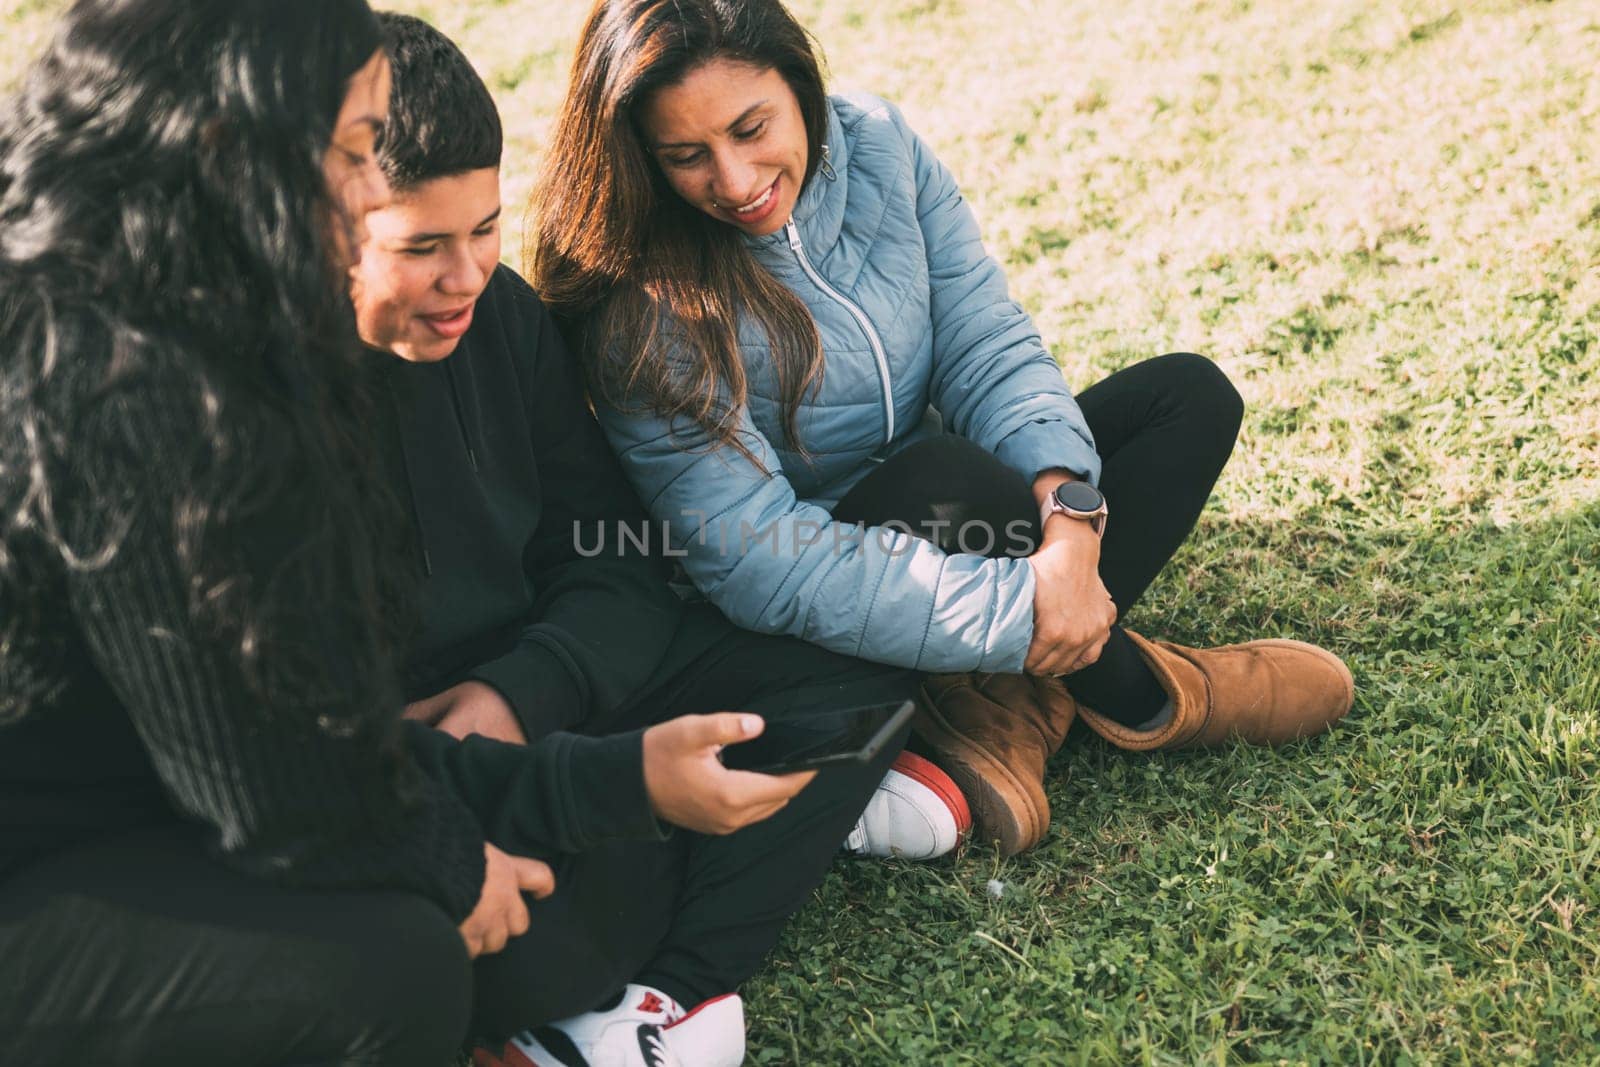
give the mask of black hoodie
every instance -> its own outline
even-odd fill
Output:
[[[489,683],[508,700],[529,739],[579,727],[593,710],[611,710],[637,690],[660,660],[681,616],[681,603],[667,586],[668,568],[616,533],[620,522],[642,531],[645,516],[584,401],[578,369],[546,309],[520,277],[502,265],[475,306],[473,323],[453,354],[439,363],[395,363],[390,380],[398,416],[400,469],[417,526],[419,565],[426,572],[422,628],[407,663],[408,700],[429,696],[465,679]]]

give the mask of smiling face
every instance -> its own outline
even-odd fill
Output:
[[[803,116],[795,93],[777,70],[716,58],[698,66],[676,84],[656,91],[644,103],[639,116],[648,145],[674,192],[711,217],[758,237],[774,233],[790,219],[807,173],[809,148]]]
[[[500,189],[498,168],[487,168],[427,181],[397,194],[388,206],[367,216],[369,235],[359,262],[351,272],[351,293],[361,337],[367,344],[413,362],[433,362],[451,356],[472,321],[474,304],[488,284],[500,256]]]
[[[333,220],[336,250],[343,264],[353,264],[360,255],[360,247],[366,236],[365,221],[368,213],[383,207],[390,200],[389,186],[375,159],[376,142],[387,116],[391,81],[390,63],[381,48],[351,77],[337,118],[329,147],[323,158],[323,171],[328,190],[341,217]]]

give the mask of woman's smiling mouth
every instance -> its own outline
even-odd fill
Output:
[[[773,182],[759,197],[740,207],[722,207],[723,212],[739,224],[748,225],[763,221],[778,204],[778,187],[781,182],[781,176]]]

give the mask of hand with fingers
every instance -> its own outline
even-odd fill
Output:
[[[1072,673],[1097,662],[1117,618],[1117,609],[1099,575],[1100,538],[1088,523],[1061,516],[1052,516],[1046,524],[1044,543],[1028,560],[1035,573],[1034,634],[1023,665],[1029,674],[1058,676]]]
[[[484,847],[486,860],[484,883],[475,909],[458,927],[471,958],[499,953],[509,940],[526,932],[531,921],[523,893],[530,893],[537,899],[547,898],[554,891],[555,881],[551,868],[543,862],[532,858],[511,855],[486,842]]]
[[[815,770],[778,776],[726,768],[717,757],[724,745],[748,741],[762,734],[764,721],[752,713],[722,713],[683,716],[652,727],[643,734],[645,786],[657,817],[694,832],[724,835],[765,819],[779,811],[815,777]]]
[[[460,739],[474,734],[513,744],[526,744],[526,737],[520,723],[508,702],[494,687],[479,681],[466,681],[433,696],[407,705],[404,712],[406,718],[417,720]]]

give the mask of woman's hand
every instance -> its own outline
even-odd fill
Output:
[[[643,737],[645,786],[657,817],[694,832],[724,835],[769,817],[780,810],[814,778],[816,771],[777,776],[725,768],[716,754],[726,745],[746,741],[759,736],[765,726],[760,716],[744,713],[681,716],[648,729]]]
[[[1034,635],[1025,660],[1025,671],[1037,675],[1064,675],[1080,670],[1098,661],[1118,612],[1098,573],[1100,539],[1088,523],[1061,516],[1052,516],[1046,524],[1044,545],[1027,560],[1035,571]]]
[[[474,734],[509,743],[526,744],[526,738],[519,721],[507,701],[490,685],[476,681],[466,681],[426,699],[407,705],[404,714],[406,718],[415,719],[462,740]]]
[[[494,954],[502,950],[510,939],[525,933],[531,920],[522,893],[531,893],[537,900],[547,897],[554,891],[555,881],[551,867],[536,859],[511,855],[485,843],[485,877],[479,900],[472,913],[460,924],[459,929],[470,957]]]

